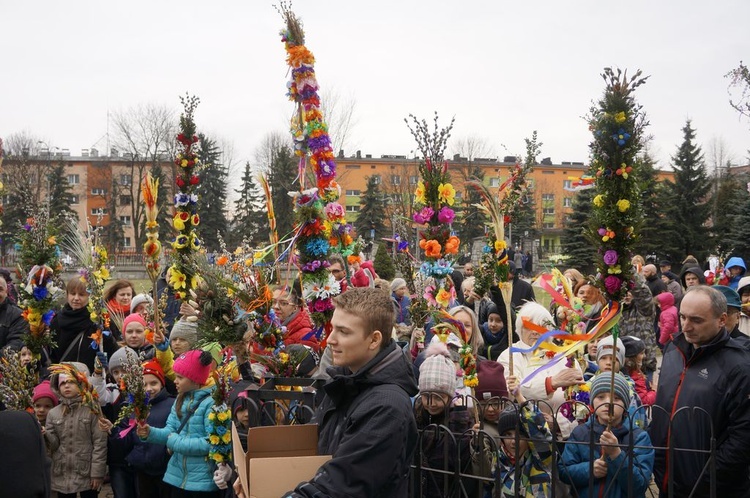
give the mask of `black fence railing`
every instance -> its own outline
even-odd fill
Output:
[[[410,474],[410,493],[411,497],[470,498],[498,498],[510,496],[546,496],[558,498],[582,498],[605,496],[629,497],[689,496],[699,498],[716,498],[716,441],[710,414],[699,408],[682,408],[674,413],[657,406],[638,408],[624,413],[623,425],[631,436],[619,437],[620,443],[607,448],[617,448],[623,457],[609,459],[606,481],[595,477],[595,465],[601,454],[599,436],[596,430],[577,429],[577,435],[586,430],[585,438],[570,439],[570,432],[580,425],[591,427],[582,419],[595,416],[587,405],[578,402],[555,411],[545,402],[528,402],[521,407],[506,399],[478,400],[470,396],[453,398],[449,404],[438,409],[426,410],[439,395],[426,393],[415,399],[415,415],[420,430]],[[251,426],[311,423],[316,397],[312,391],[321,384],[310,382],[309,387],[297,392],[250,389],[247,397],[237,398],[233,412],[241,405],[249,411],[245,424]],[[692,490],[674,489],[675,456],[686,454],[701,461],[702,471],[690,477],[695,483]],[[632,435],[646,429],[654,414],[667,417],[670,437],[666,446],[659,447]],[[665,492],[661,495],[652,473],[654,454],[660,451],[666,454],[667,474]],[[673,443],[675,432],[689,430],[701,433],[706,442],[702,447],[676,447]],[[507,409],[515,413],[512,437],[501,438],[494,420]],[[574,466],[564,460],[572,453],[579,457]],[[535,419],[539,425],[535,431],[523,426]],[[577,413],[581,419],[570,421],[571,413]],[[527,487],[534,486],[535,494],[527,494]],[[422,403],[427,395],[430,403]],[[609,410],[607,404],[599,410]]]

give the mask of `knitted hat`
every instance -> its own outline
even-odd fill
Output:
[[[179,356],[174,362],[173,370],[176,374],[180,375],[202,386],[207,382],[211,369],[211,363],[213,359],[211,355],[208,351],[196,350],[191,350]]]
[[[625,347],[625,358],[633,357],[637,356],[641,352],[645,351],[646,346],[644,341],[638,337],[634,336],[622,336],[622,342]]]
[[[146,303],[153,306],[153,299],[150,295],[146,294],[139,294],[132,298],[130,309],[131,314],[135,313],[135,309],[141,304]]]
[[[394,292],[400,288],[402,287],[406,287],[406,283],[405,279],[401,278],[396,278],[391,282],[390,287],[392,292]]]
[[[111,370],[117,368],[124,368],[127,361],[127,351],[129,350],[133,358],[138,358],[138,353],[134,350],[128,347],[122,347],[115,351],[109,360],[109,369]]]
[[[667,272],[663,272],[662,275],[667,277],[670,281],[678,280],[679,278],[680,277],[673,272],[671,271],[665,271]]]
[[[180,338],[186,340],[191,346],[197,342],[198,338],[197,323],[181,319],[181,320],[175,322],[170,333],[170,339]]]
[[[163,388],[165,385],[165,376],[163,370],[161,366],[156,359],[153,359],[148,361],[143,364],[143,375],[150,374],[156,376],[160,381]]]
[[[600,341],[597,346],[597,362],[605,355],[609,355],[613,354],[614,344],[613,336],[608,336]],[[621,366],[624,365],[625,351],[625,347],[621,339],[618,336],[617,343],[617,347],[616,356]]]
[[[34,404],[38,400],[42,398],[48,398],[53,401],[53,406],[57,406],[59,403],[59,399],[52,390],[50,384],[50,380],[45,380],[38,385],[34,388],[33,393],[32,401]]]
[[[144,328],[147,326],[145,320],[140,314],[136,313],[131,313],[124,319],[123,324],[122,330],[123,332],[127,331],[128,325],[134,322],[141,324]]]
[[[498,433],[501,437],[507,432],[511,430],[516,430],[520,428],[522,435],[526,435],[523,429],[523,424],[519,424],[519,409],[515,404],[510,404],[503,409],[503,410],[500,414],[497,422],[498,428]]]
[[[741,300],[739,293],[733,289],[729,287],[721,285],[717,285],[712,287],[722,293],[725,297],[727,302],[727,306],[741,310],[742,307]]]
[[[504,375],[504,368],[501,363],[494,361],[482,361],[477,363],[477,368],[478,384],[475,390],[475,395],[478,400],[485,400],[494,397],[508,397],[508,391],[506,381]]]
[[[202,346],[201,349],[204,351],[209,352],[213,360],[218,365],[222,365],[222,347],[220,343],[216,342],[212,342]]]
[[[452,396],[455,394],[456,382],[456,368],[454,364],[450,359],[447,346],[443,343],[439,341],[429,345],[426,351],[426,358],[419,368],[419,388],[420,392],[430,391],[444,393]]]
[[[611,391],[610,390],[612,375],[609,373],[603,373],[595,376],[591,383],[590,390],[590,399],[592,403],[595,397],[599,394]],[[631,401],[630,388],[627,381],[623,375],[619,373],[614,373],[614,387],[615,397],[620,398],[624,403],[625,407],[629,406]]]
[[[739,281],[737,287],[737,292],[741,295],[743,292],[743,290],[750,290],[750,276],[743,276]]]

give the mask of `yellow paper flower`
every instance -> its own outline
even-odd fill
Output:
[[[218,445],[220,442],[220,437],[217,435],[213,434],[209,436],[209,443],[213,445]]]
[[[56,237],[54,236],[50,236],[47,240],[47,242],[51,245],[55,245],[57,244]]]
[[[452,185],[449,183],[443,184],[441,183],[438,187],[438,198],[442,201],[446,203],[451,206],[454,204],[456,192]]]
[[[229,412],[225,411],[218,413],[217,417],[219,421],[223,422],[229,419],[230,417]]]
[[[623,122],[627,119],[626,115],[624,111],[622,111],[615,114],[614,118],[616,123],[619,124]]]
[[[186,275],[184,274],[174,267],[172,267],[170,272],[169,283],[172,288],[176,290],[186,288]]]
[[[231,434],[230,432],[226,432],[221,438],[221,441],[225,444],[229,444],[231,441]]]
[[[435,299],[442,307],[447,308],[450,302],[451,294],[445,289],[441,288],[435,297]]]
[[[597,194],[593,200],[593,204],[597,207],[602,207],[604,204],[604,196],[601,194]]]
[[[464,385],[468,387],[475,387],[479,385],[478,378],[475,376],[464,377]]]
[[[505,241],[501,240],[496,240],[494,244],[494,248],[496,252],[500,252],[506,249],[507,245]]]
[[[214,421],[216,418],[216,416],[214,412],[210,412],[208,416],[208,419],[212,421]]]
[[[176,230],[181,231],[185,229],[185,222],[181,219],[179,214],[173,218],[173,226]]]
[[[426,204],[425,193],[425,188],[423,182],[420,180],[417,185],[415,192],[415,198],[416,202],[422,204]]]
[[[98,314],[95,312],[91,312],[90,315],[90,319],[93,323],[94,322],[98,319]]]
[[[625,212],[626,211],[630,208],[631,204],[629,200],[625,199],[620,199],[617,203],[618,210],[621,212]]]
[[[218,453],[214,453],[212,459],[217,463],[222,463],[224,462],[224,458],[222,454]]]

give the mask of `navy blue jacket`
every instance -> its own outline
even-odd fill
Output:
[[[165,445],[153,444],[142,441],[133,429],[127,437],[132,443],[132,449],[125,460],[137,471],[153,476],[163,476],[166,470],[169,459],[169,455]],[[166,389],[162,389],[150,402],[151,408],[146,422],[152,427],[164,427],[168,418],[175,399],[169,395]]]

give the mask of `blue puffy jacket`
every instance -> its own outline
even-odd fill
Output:
[[[151,427],[147,441],[151,443],[166,445],[173,453],[170,459],[163,479],[166,483],[184,490],[193,491],[217,491],[218,489],[213,480],[214,464],[207,459],[210,448],[207,438],[207,428],[210,422],[208,418],[213,402],[211,395],[213,386],[190,392],[184,396],[181,408],[181,418],[176,413],[177,402],[172,408],[164,428]],[[197,404],[197,409],[179,434],[176,433],[183,421]]]
[[[727,262],[724,267],[728,270],[733,267],[738,267],[742,269],[741,273],[735,277],[729,276],[730,280],[728,286],[734,290],[737,290],[738,285],[739,281],[745,274],[747,269],[745,263],[743,259],[739,257],[731,257]]]

